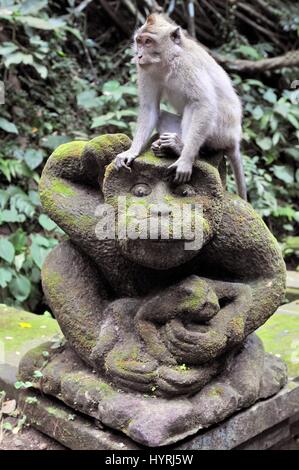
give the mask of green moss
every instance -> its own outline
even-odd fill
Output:
[[[224,391],[222,387],[214,387],[210,389],[208,393],[208,396],[213,398],[213,397],[217,398],[221,396],[222,394],[223,396]]]
[[[58,419],[68,420],[68,413],[62,410],[57,407],[53,406],[48,406],[47,408],[46,406],[46,411],[51,415]]]
[[[40,185],[40,195],[43,206],[45,210],[54,221],[59,225],[63,227],[69,228],[73,227],[82,231],[87,231],[97,223],[97,218],[91,214],[75,215],[72,212],[72,208],[68,209],[65,205],[65,202],[56,199],[56,194],[65,197],[76,196],[76,193],[69,187],[60,180],[54,180],[54,184],[55,192],[53,188],[53,183],[49,185],[46,185],[46,181],[42,178]]]
[[[50,158],[54,160],[59,161],[67,159],[80,158],[87,141],[74,141],[72,142],[60,145],[53,153]]]
[[[183,364],[179,365],[175,367],[176,371],[183,372],[189,371],[191,369],[187,366],[185,365],[187,364]]]
[[[240,336],[242,337],[244,333],[244,328],[245,324],[244,319],[241,315],[232,319],[229,323],[230,328],[233,329],[235,335]]]
[[[60,274],[50,270],[44,269],[42,274],[43,276],[43,280],[46,284],[48,289],[52,289],[57,290],[57,288],[63,284],[63,279]]]
[[[76,192],[72,189],[70,185],[67,184],[64,180],[56,178],[53,178],[50,180],[51,184],[51,188],[50,188],[54,193],[62,195],[66,197],[71,197],[76,195]]]
[[[92,147],[99,155],[108,151],[114,150],[116,146],[120,146],[128,147],[130,144],[130,139],[124,134],[105,134],[95,138],[90,141],[89,141],[88,145]]]
[[[163,166],[165,165],[165,161],[164,163],[162,158],[156,157],[152,151],[148,151],[144,153],[139,157],[139,160],[144,162],[150,164],[157,166]]]
[[[185,300],[181,303],[180,308],[185,309],[189,311],[196,311],[201,305],[204,299],[205,294],[206,296],[206,291],[205,287],[202,283],[198,282],[193,287],[193,293]]]

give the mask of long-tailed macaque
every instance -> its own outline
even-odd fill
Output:
[[[146,23],[136,32],[134,40],[138,77],[139,98],[140,106],[136,131],[131,147],[117,156],[115,164],[118,169],[122,167],[129,169],[129,165],[142,152],[156,127],[159,133],[159,139],[152,144],[152,149],[156,155],[163,156],[171,151],[179,157],[169,168],[176,170],[175,182],[182,183],[190,181],[194,161],[204,144],[212,149],[224,150],[233,168],[239,195],[246,200],[246,187],[240,150],[242,114],[241,104],[230,79],[221,66],[216,63],[209,53],[172,21],[161,14],[152,14],[147,19]],[[160,101],[164,96],[179,115],[160,111]]]

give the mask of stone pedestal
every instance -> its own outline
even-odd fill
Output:
[[[17,371],[20,359],[24,358],[24,353],[35,344],[42,343],[47,337],[51,344],[57,346],[57,335],[60,331],[55,321],[5,307],[0,307],[1,334],[0,339],[3,343],[16,342],[23,354],[13,354],[10,346],[5,363],[0,365],[0,390],[5,390],[8,397],[17,398],[20,408],[31,425],[71,449],[120,450],[129,450],[146,448],[133,441],[122,433],[110,429],[94,417],[79,412],[59,401],[32,389],[21,391],[15,389],[14,385],[17,379]],[[299,380],[295,379],[290,381],[278,394],[271,398],[262,400],[242,411],[238,412],[218,424],[207,429],[200,430],[194,435],[174,444],[161,448],[190,450],[201,449],[249,449],[294,448],[295,444],[295,437],[299,435]],[[298,315],[295,303],[281,307],[278,311],[258,333],[265,341],[266,349],[272,350],[275,343],[277,353],[287,360],[293,376],[297,373],[296,364],[291,362],[296,330],[292,322]],[[276,339],[278,332],[284,335],[285,340],[279,343]],[[44,337],[40,339],[40,331],[49,332]],[[108,388],[102,387],[102,392],[109,392]],[[28,328],[22,328],[21,323],[26,323]],[[290,325],[287,333],[285,327],[286,323]],[[33,397],[37,400],[26,400]],[[57,353],[60,349],[54,349]]]

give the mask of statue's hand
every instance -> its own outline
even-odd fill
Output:
[[[128,149],[128,150],[121,153],[116,156],[115,162],[115,166],[117,170],[120,170],[121,168],[125,168],[130,171],[131,171],[130,165],[138,156],[138,154],[130,149]]]

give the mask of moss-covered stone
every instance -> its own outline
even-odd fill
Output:
[[[75,192],[70,185],[69,185],[62,180],[57,178],[53,178],[51,182],[51,185],[50,190],[60,195],[67,197],[75,196],[76,194]]]
[[[81,156],[85,146],[87,142],[85,141],[75,141],[60,145],[52,154],[51,156],[54,160],[58,161],[62,161],[67,159],[71,159],[78,158]]]

